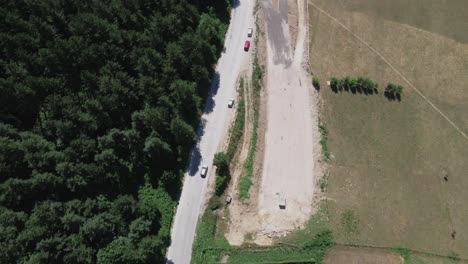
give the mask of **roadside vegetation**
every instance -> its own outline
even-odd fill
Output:
[[[245,79],[241,78],[239,83],[238,96],[238,101],[236,109],[236,113],[234,123],[230,129],[229,142],[226,155],[229,161],[231,162],[237,150],[244,133],[246,113],[244,96],[245,90],[244,85],[244,80]]]
[[[214,71],[213,67],[222,49],[230,13],[230,1],[61,1],[4,1],[1,6],[0,59],[0,263],[163,263],[170,238],[170,227],[188,157],[195,142],[197,130]]]
[[[312,83],[314,87],[316,90],[320,90],[320,82],[319,77],[315,76],[313,76]]]
[[[239,181],[239,200],[244,201],[249,198],[249,191],[252,184],[252,178],[256,148],[257,144],[258,113],[260,100],[260,93],[262,86],[262,70],[258,62],[257,53],[255,50],[254,58],[252,78],[253,94],[253,118],[252,135],[250,140],[249,149],[243,168],[244,168],[243,173]],[[256,38],[255,41],[257,46],[258,42],[258,38]],[[257,32],[259,32],[258,25],[257,26]]]
[[[328,147],[327,141],[328,137],[328,133],[324,125],[325,124],[320,124],[319,127],[320,138],[319,143],[321,146],[323,159],[327,162],[331,161],[330,160],[330,153]]]

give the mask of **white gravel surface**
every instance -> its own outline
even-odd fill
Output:
[[[263,164],[263,171],[259,196],[259,214],[261,221],[260,233],[267,235],[278,235],[302,226],[309,218],[312,211],[312,205],[314,190],[314,150],[317,126],[317,113],[311,110],[315,99],[311,80],[301,65],[303,57],[307,26],[304,12],[305,4],[303,0],[298,1],[299,11],[299,22],[298,35],[294,55],[290,46],[287,18],[287,1],[277,0],[273,1],[265,0],[263,2],[267,26],[267,110],[267,125],[265,139],[265,152]],[[279,193],[284,193],[286,200],[286,209],[279,209]]]

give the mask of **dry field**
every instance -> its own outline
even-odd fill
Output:
[[[310,44],[311,70],[322,80],[321,99],[321,119],[329,132],[328,146],[332,155],[331,168],[326,194],[329,213],[329,222],[338,243],[384,247],[403,247],[422,252],[468,259],[468,136],[468,26],[468,4],[465,0],[433,1],[414,0],[410,2],[401,0],[309,0]],[[368,95],[345,92],[334,94],[324,83],[331,76],[366,76],[380,84],[379,94]],[[389,82],[404,85],[404,89],[401,102],[387,100],[383,95],[383,87]]]
[[[398,254],[389,250],[378,249],[358,248],[338,246],[331,249],[323,259],[324,264],[335,264],[339,263],[356,264],[373,264],[377,263],[382,264],[404,264],[404,259]]]

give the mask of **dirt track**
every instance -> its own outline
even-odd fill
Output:
[[[317,126],[317,115],[310,110],[314,99],[311,95],[313,89],[310,79],[301,66],[303,57],[305,38],[307,31],[304,21],[304,1],[298,1],[299,19],[299,27],[294,56],[291,51],[287,21],[287,1],[264,1],[264,8],[267,23],[268,71],[267,77],[268,103],[267,126],[262,180],[259,198],[259,212],[261,219],[261,232],[266,234],[273,233],[282,233],[302,226],[309,217],[312,211],[312,202],[314,190],[314,136]],[[285,209],[280,209],[278,203],[278,193],[284,193],[287,205]]]
[[[266,103],[265,112],[266,120],[265,143],[258,145],[261,151],[256,153],[264,153],[258,164],[264,165],[261,172],[254,176],[254,185],[250,205],[233,204],[230,210],[231,214],[231,221],[227,236],[230,243],[239,245],[243,242],[245,234],[252,233],[254,242],[260,244],[268,244],[272,242],[272,237],[284,235],[293,230],[302,226],[308,219],[312,212],[312,205],[315,186],[314,169],[315,162],[318,158],[315,150],[318,140],[318,117],[316,107],[317,95],[311,84],[311,79],[302,66],[306,42],[307,28],[305,5],[304,0],[298,0],[296,5],[292,5],[298,9],[289,11],[297,13],[299,26],[297,32],[296,47],[291,48],[288,20],[288,1],[270,1],[264,0],[262,3],[264,22],[262,18],[260,23],[265,23],[266,47],[266,62],[265,90],[262,94]],[[287,205],[285,209],[280,209],[278,203],[278,193],[284,193]]]

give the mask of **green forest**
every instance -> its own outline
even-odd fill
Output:
[[[163,263],[167,247],[170,242],[170,227],[188,157],[195,141],[197,129],[214,72],[213,68],[222,50],[231,8],[228,0],[3,0],[0,8],[0,263]]]

